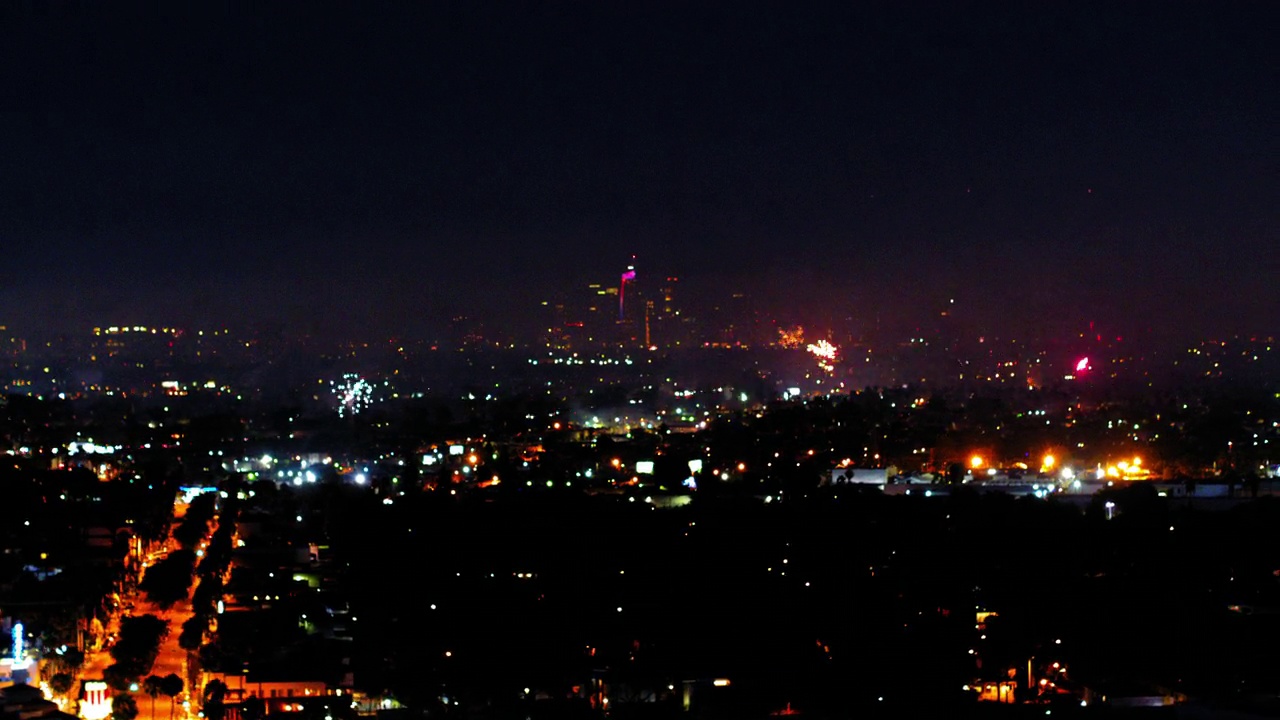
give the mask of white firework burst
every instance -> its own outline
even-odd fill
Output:
[[[343,374],[341,381],[330,381],[331,390],[338,401],[337,410],[339,417],[353,416],[368,408],[373,403],[373,385],[358,375],[353,373]]]

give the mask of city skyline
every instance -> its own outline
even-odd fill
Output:
[[[698,286],[698,279],[658,272],[652,274],[631,255],[621,282],[618,274],[552,288],[537,296],[525,288],[521,307],[513,315],[456,306],[425,323],[414,317],[390,326],[342,326],[342,320],[359,320],[354,314],[308,315],[290,320],[277,315],[254,316],[237,313],[194,314],[169,305],[87,312],[78,304],[76,321],[54,326],[30,316],[20,316],[0,328],[5,337],[26,346],[68,347],[108,331],[157,330],[167,334],[230,334],[260,340],[321,342],[319,347],[398,342],[499,347],[624,348],[671,350],[721,346],[764,347],[778,345],[786,333],[802,329],[810,340],[824,338],[846,343],[878,345],[925,341],[951,348],[994,340],[1032,347],[1123,343],[1134,353],[1178,353],[1195,344],[1225,340],[1265,340],[1274,336],[1260,324],[1217,325],[1217,331],[1202,331],[1193,326],[1174,332],[1157,319],[1139,320],[1107,307],[1071,316],[1054,313],[1028,326],[1006,312],[991,312],[995,300],[970,287],[906,289],[898,292],[915,293],[917,304],[907,314],[893,307],[896,295],[884,294],[865,305],[834,303],[825,309],[778,302],[770,293],[752,294],[750,284]],[[620,288],[625,283],[630,298],[624,315]],[[794,292],[817,292],[791,287]]]

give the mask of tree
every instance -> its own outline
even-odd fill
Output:
[[[83,666],[85,659],[85,654],[77,648],[70,648],[61,654],[61,662],[68,670],[73,671],[79,670]]]
[[[111,720],[135,720],[139,711],[135,700],[133,696],[128,694],[118,694],[113,697],[112,702]]]
[[[217,643],[211,642],[200,647],[197,652],[199,663],[201,668],[208,672],[224,672],[226,667],[230,666],[227,660],[227,655]]]
[[[172,720],[174,709],[175,698],[183,692],[185,685],[182,679],[177,674],[170,674],[161,679],[161,691],[170,698],[171,707],[170,720]]]
[[[104,668],[102,675],[104,680],[109,687],[120,692],[128,692],[131,685],[142,673],[141,669],[131,661],[127,662],[117,662]]]
[[[173,531],[173,536],[183,549],[191,550],[202,540],[207,536],[210,522],[216,512],[216,493],[204,493],[194,498],[190,504],[181,524]]]
[[[223,681],[215,679],[206,684],[204,691],[203,714],[209,720],[221,720],[225,714],[224,698],[228,689]]]
[[[228,688],[224,681],[218,679],[214,679],[205,684],[203,696],[204,702],[220,702],[225,698]]]
[[[172,552],[147,570],[139,586],[151,600],[164,609],[168,609],[178,602],[186,598],[192,584],[196,558],[195,553],[187,549],[180,549]]]
[[[263,700],[255,695],[251,695],[243,701],[241,708],[241,715],[244,720],[261,720],[265,709]]]
[[[219,701],[210,701],[205,703],[202,711],[206,720],[222,720],[225,716],[225,706],[223,702]]]
[[[74,684],[74,679],[72,675],[68,673],[63,672],[54,674],[49,680],[50,688],[56,695],[65,696],[69,693]]]
[[[223,597],[223,585],[220,575],[216,575],[203,578],[197,586],[192,597],[193,611],[199,615],[210,615],[216,612],[217,602]]]
[[[208,622],[202,615],[194,615],[183,623],[178,639],[178,643],[181,648],[190,652],[196,652],[200,647]]]
[[[154,704],[157,697],[163,693],[162,678],[156,675],[150,675],[144,679],[142,685],[143,691],[151,698],[151,713],[154,718]]]
[[[122,618],[119,639],[111,649],[110,654],[123,673],[135,678],[148,671],[153,663],[158,653],[160,642],[168,634],[168,624],[153,614]]]

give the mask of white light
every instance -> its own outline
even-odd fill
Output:
[[[357,473],[355,476],[355,482],[359,485],[365,485],[368,481],[367,475],[363,473]]]

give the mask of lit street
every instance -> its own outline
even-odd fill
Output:
[[[124,616],[138,617],[151,614],[165,621],[169,630],[159,646],[156,659],[151,669],[140,678],[134,694],[139,709],[138,720],[167,720],[187,717],[189,705],[183,706],[190,698],[185,684],[187,680],[186,660],[187,652],[179,647],[178,639],[183,623],[193,615],[189,596],[165,612],[148,599],[143,591],[137,591],[130,609],[121,611]],[[119,639],[120,615],[111,618],[106,628],[107,641],[101,650],[87,653],[81,676],[83,680],[98,680],[104,678],[104,670],[114,663],[109,646]],[[153,699],[145,691],[141,681],[150,675],[164,677],[172,673],[183,679],[184,691],[171,701],[169,697],[162,694]],[[160,557],[154,557],[148,565],[152,568]]]

